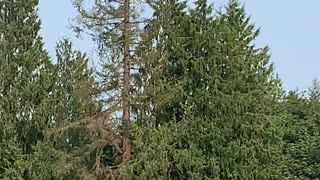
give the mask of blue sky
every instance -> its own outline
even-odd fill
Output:
[[[256,26],[261,28],[261,33],[255,44],[259,46],[268,45],[270,48],[271,60],[275,65],[276,71],[279,75],[282,81],[285,90],[292,90],[298,88],[305,91],[311,84],[313,78],[320,78],[320,59],[319,55],[320,51],[320,25],[319,21],[320,17],[320,13],[319,9],[320,5],[320,0],[299,1],[283,0],[242,0],[245,4],[247,15],[251,15],[251,20]],[[81,39],[77,39],[72,31],[68,28],[70,24],[70,20],[75,17],[76,13],[71,3],[71,0],[40,0],[39,11],[39,15],[42,21],[42,29],[40,33],[44,39],[45,47],[51,55],[55,54],[54,48],[58,40],[64,37],[70,38],[74,42],[74,47],[87,53],[90,57],[94,57],[94,44],[87,38]],[[228,0],[214,0],[216,6],[220,6],[228,2]]]

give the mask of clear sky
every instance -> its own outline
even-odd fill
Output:
[[[251,20],[256,26],[261,28],[261,33],[255,44],[259,46],[268,45],[270,48],[271,60],[275,65],[276,71],[279,75],[282,81],[285,90],[292,90],[298,88],[305,91],[311,84],[313,78],[320,78],[320,59],[319,55],[320,51],[320,9],[320,0],[297,1],[287,0],[242,0],[245,4],[247,14],[251,16]],[[42,21],[42,29],[40,33],[44,37],[45,47],[51,55],[55,54],[54,48],[58,40],[64,37],[70,38],[73,42],[75,47],[89,54],[89,56],[94,57],[93,54],[94,45],[90,40],[85,38],[81,40],[76,38],[74,33],[69,29],[70,21],[76,14],[70,0],[40,0],[39,11],[39,15]],[[228,2],[228,0],[214,0],[216,5],[220,6]]]

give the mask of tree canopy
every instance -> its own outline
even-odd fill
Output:
[[[94,42],[98,59],[90,58],[82,51],[74,49],[71,39],[63,38],[56,44],[56,57],[50,57],[43,47],[43,39],[39,34],[41,22],[37,14],[38,0],[0,0],[0,179],[99,179],[186,179],[247,180],[320,179],[319,131],[320,86],[318,80],[314,81],[308,92],[284,91],[281,85],[281,80],[274,71],[268,46],[260,47],[254,44],[261,30],[254,26],[243,5],[235,0],[230,0],[223,8],[215,7],[206,0],[200,0],[191,5],[186,1],[170,0],[137,1],[127,0],[97,0],[89,5],[82,0],[72,0],[78,14],[71,28],[77,35],[88,34]],[[95,69],[90,63],[100,61],[99,68]],[[141,7],[149,8],[152,14],[144,13]]]

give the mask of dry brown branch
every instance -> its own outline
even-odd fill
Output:
[[[82,127],[90,128],[90,126],[98,127],[102,127],[100,126],[93,125],[98,122],[99,122],[98,119],[102,120],[104,121],[100,121],[101,124],[98,125],[100,125],[108,123],[108,121],[112,118],[109,118],[113,113],[120,109],[120,107],[116,106],[114,106],[102,112],[100,112],[92,116],[88,117],[85,118],[75,122],[67,122],[67,120],[64,121],[68,123],[64,123],[59,126],[60,127],[55,128],[47,133],[47,138],[49,138],[53,136],[61,136],[67,131],[71,129],[74,129]]]

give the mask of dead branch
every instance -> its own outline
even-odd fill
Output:
[[[55,128],[47,133],[47,138],[49,138],[53,136],[60,136],[64,134],[67,130],[78,128],[86,126],[87,127],[91,127],[87,124],[96,123],[99,119],[103,118],[104,121],[109,121],[110,118],[108,117],[121,108],[117,106],[114,106],[102,112],[96,114],[92,116],[88,117],[85,118],[75,122],[70,122],[63,124],[59,125],[61,126],[57,128]],[[67,122],[67,120],[64,121]]]

